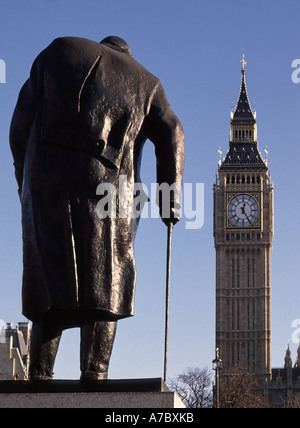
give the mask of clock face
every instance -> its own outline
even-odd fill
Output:
[[[246,194],[240,194],[232,198],[228,206],[228,215],[230,220],[235,226],[240,227],[247,227],[253,225],[258,218],[259,214],[259,210],[257,201],[251,196]]]

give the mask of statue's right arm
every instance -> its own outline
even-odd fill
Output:
[[[147,137],[154,143],[157,162],[157,184],[166,183],[171,186],[175,184],[177,191],[170,195],[171,199],[170,214],[170,218],[161,216],[166,225],[170,222],[174,224],[179,220],[180,200],[180,191],[182,184],[185,156],[185,137],[183,128],[180,121],[171,108],[168,101],[163,88],[160,83],[153,97],[150,111],[147,119],[148,123],[148,132]],[[162,202],[158,196],[161,215],[162,215]]]

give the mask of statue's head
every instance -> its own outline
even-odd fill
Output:
[[[126,41],[119,37],[115,36],[109,36],[102,40],[100,43],[107,46],[111,48],[128,54],[131,56],[132,56],[132,54],[129,46]]]

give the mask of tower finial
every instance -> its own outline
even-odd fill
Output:
[[[245,73],[245,67],[247,66],[247,62],[245,60],[245,56],[246,55],[242,54],[242,60],[240,62],[242,66],[242,73]]]

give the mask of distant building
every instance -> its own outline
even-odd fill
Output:
[[[7,329],[2,329],[0,333],[0,380],[28,380],[29,354],[30,332],[30,322],[19,322],[18,327],[14,328],[11,322],[7,324]]]
[[[300,396],[300,346],[299,344],[297,355],[297,359],[294,368],[292,363],[291,352],[288,344],[286,352],[284,368],[272,368],[272,379],[269,385],[269,401],[271,405],[279,407],[287,405],[289,401],[293,402],[292,401],[295,397]]]

